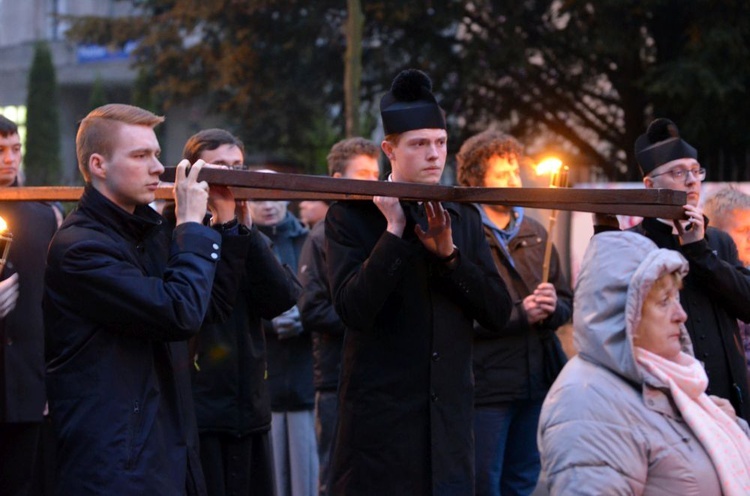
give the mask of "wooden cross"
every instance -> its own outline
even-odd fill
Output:
[[[610,190],[556,188],[501,188],[461,187],[378,181],[369,181],[297,174],[269,173],[243,170],[203,168],[197,178],[212,184],[229,186],[237,199],[268,200],[369,200],[374,196],[388,196],[417,201],[471,202],[545,209],[679,219],[684,217],[682,206],[686,203],[686,192],[665,189],[632,189]],[[0,188],[0,201],[77,201],[82,193],[83,187],[18,187]],[[157,199],[173,199],[171,185],[164,185],[156,191]],[[162,181],[173,181],[176,169],[170,166],[161,177]]]

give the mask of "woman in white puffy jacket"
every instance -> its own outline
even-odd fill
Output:
[[[688,263],[678,252],[658,248],[646,237],[630,232],[607,232],[594,236],[585,254],[574,297],[574,337],[579,354],[567,364],[546,397],[541,416],[538,437],[543,477],[551,494],[632,495],[750,495],[750,432],[744,420],[738,419],[727,399],[706,396],[707,377],[701,365],[693,356],[691,343],[684,325],[686,316],[679,302],[680,283],[688,268]]]

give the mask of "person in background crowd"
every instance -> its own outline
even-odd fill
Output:
[[[686,192],[685,219],[678,221],[647,218],[631,229],[655,242],[659,247],[678,250],[690,263],[690,274],[685,278],[680,300],[688,316],[686,325],[695,349],[695,356],[704,363],[709,381],[707,393],[730,400],[738,415],[745,419],[750,419],[750,390],[744,353],[741,348],[737,320],[750,321],[750,270],[743,267],[737,257],[737,250],[730,236],[721,230],[708,226],[700,205],[701,183],[707,173],[697,160],[697,150],[681,138],[676,125],[668,119],[661,118],[653,121],[635,143],[635,154],[646,188],[667,188]],[[618,227],[616,217],[596,215],[595,220],[595,233]]]
[[[704,201],[704,212],[708,219],[713,222],[714,227],[727,232],[732,238],[737,248],[739,261],[746,267],[750,267],[750,196],[733,187],[727,187],[717,192]],[[738,321],[743,346],[749,375],[750,375],[750,323]]]
[[[206,323],[191,344],[194,360],[192,383],[200,440],[201,463],[205,476],[209,495],[222,496],[230,494],[250,496],[275,496],[272,447],[269,434],[271,426],[270,401],[266,379],[266,346],[261,319],[272,319],[295,304],[299,292],[297,282],[279,262],[269,245],[270,241],[253,226],[247,202],[237,202],[235,216],[221,229],[231,229],[239,222],[249,230],[250,243],[236,300],[229,318],[221,323]],[[223,129],[206,129],[190,137],[184,146],[183,157],[192,163],[198,161],[234,168],[243,168],[245,146],[239,139]]]
[[[688,270],[689,262],[677,251],[658,248],[650,239],[632,232],[605,232],[593,237],[585,253],[576,288],[573,319],[575,344],[579,352],[564,368],[545,399],[540,420],[538,442],[541,454],[543,476],[551,495],[600,494],[748,495],[750,491],[750,431],[746,422],[738,418],[729,400],[705,394],[708,381],[703,365],[693,356],[690,337],[685,327],[687,316],[680,302],[680,287]]]
[[[50,413],[57,438],[57,494],[70,495],[104,494],[206,494],[200,462],[196,422],[190,382],[190,359],[186,340],[196,335],[204,319],[225,319],[237,290],[249,238],[241,225],[223,229],[234,216],[235,202],[228,188],[215,188],[210,196],[208,184],[196,180],[204,162],[195,162],[187,173],[188,160],[177,165],[175,188],[176,226],[172,230],[164,218],[147,205],[153,201],[164,168],[159,160],[160,147],[153,128],[164,119],[131,105],[111,104],[92,110],[80,123],[76,141],[79,168],[87,185],[76,210],[67,217],[50,244],[45,275],[44,308],[47,385]],[[208,206],[213,214],[214,229],[201,225]]]
[[[337,420],[337,389],[340,369],[341,355],[345,328],[335,311],[331,299],[325,256],[325,231],[323,221],[314,225],[300,255],[299,279],[304,289],[298,303],[303,328],[312,334],[313,350],[313,378],[315,389],[315,425],[320,465],[319,486],[319,496],[328,496],[328,463],[333,436]],[[381,151],[376,144],[366,139],[357,137],[339,141],[331,149],[327,157],[329,174],[333,177],[366,180],[377,180],[379,173],[378,159]],[[308,202],[322,203],[326,206],[323,217],[329,206],[324,202]],[[307,202],[301,202],[301,215],[303,211],[302,206]]]
[[[319,467],[314,425],[314,400],[311,335],[302,326],[297,305],[265,324],[268,359],[268,376],[272,415],[272,438],[277,496],[312,496],[317,493],[317,486]],[[302,247],[309,232],[287,209],[288,201],[250,201],[249,205],[253,222],[261,232],[271,239],[276,256],[292,273],[296,274]]]
[[[312,229],[317,224],[324,219],[328,208],[329,202],[320,200],[304,200],[299,203],[299,219],[308,229]]]
[[[31,494],[37,463],[43,463],[36,457],[40,452],[46,399],[44,375],[44,326],[42,314],[42,299],[47,248],[57,228],[57,219],[53,206],[40,202],[0,202],[0,214],[8,229],[1,234],[11,233],[12,239],[8,256],[0,265],[0,487],[3,494],[10,496]],[[17,187],[22,157],[22,145],[16,124],[0,114],[0,187]],[[0,246],[0,255],[5,246],[4,241]]]
[[[554,247],[550,263],[549,282],[541,280],[548,233],[540,223],[524,214],[524,208],[490,204],[477,206],[482,218],[485,236],[490,246],[495,264],[514,302],[513,310],[505,332],[500,336],[477,325],[474,343],[475,408],[474,414],[476,481],[476,495],[529,495],[537,485],[540,467],[539,455],[535,441],[542,401],[566,359],[554,330],[569,321],[572,310],[572,292],[561,268],[557,251]],[[465,186],[511,188],[522,187],[520,164],[525,160],[521,146],[514,138],[499,131],[487,130],[468,139],[462,146],[457,156],[457,176],[459,184]]]
[[[471,351],[474,319],[491,330],[502,331],[511,312],[512,301],[494,265],[482,229],[480,215],[470,206],[436,202],[402,202],[392,197],[376,197],[371,201],[334,202],[326,217],[326,256],[334,306],[346,327],[339,388],[339,420],[330,460],[330,490],[332,495],[471,495],[474,491]],[[432,185],[438,184],[445,165],[447,149],[446,117],[432,93],[430,77],[414,68],[400,73],[379,105],[386,135],[381,147],[392,165],[391,181]]]

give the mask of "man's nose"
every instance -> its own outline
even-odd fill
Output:
[[[160,175],[164,172],[165,169],[163,165],[158,158],[154,158],[154,173]]]

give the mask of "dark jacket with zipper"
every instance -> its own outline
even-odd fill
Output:
[[[197,333],[205,317],[226,318],[237,290],[238,276],[246,246],[246,236],[225,236],[197,223],[186,223],[176,227],[172,234],[161,216],[147,206],[137,207],[133,215],[121,209],[88,185],[76,211],[69,215],[52,241],[48,256],[44,302],[48,400],[57,439],[58,481],[57,494],[70,495],[107,494],[154,494],[165,495],[206,494],[199,458],[197,429],[190,385],[190,361],[186,341]]]
[[[507,287],[513,301],[513,310],[505,331],[500,335],[486,331],[478,323],[474,347],[475,405],[491,405],[501,402],[520,400],[542,400],[552,384],[551,378],[545,376],[545,369],[542,339],[556,339],[555,330],[569,321],[572,313],[572,292],[560,265],[558,254],[554,246],[550,262],[549,280],[555,287],[557,294],[557,304],[554,313],[542,322],[530,325],[523,307],[523,300],[542,282],[543,262],[548,235],[542,224],[525,215],[520,225],[518,233],[507,242],[512,264],[490,226],[484,225],[484,230],[497,268]]]
[[[192,382],[199,432],[222,432],[237,436],[269,431],[271,422],[270,400],[266,378],[267,365],[265,340],[262,319],[271,319],[294,305],[299,293],[299,287],[295,279],[279,262],[270,246],[270,240],[254,227],[250,231],[250,244],[245,260],[239,291],[231,314],[225,322],[210,322],[205,324],[192,344],[195,350]]]

